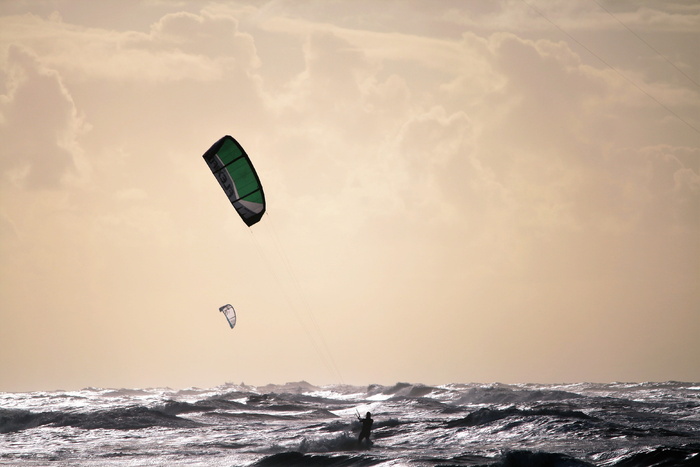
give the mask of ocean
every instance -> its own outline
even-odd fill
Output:
[[[280,385],[255,386],[229,384],[207,389],[109,389],[91,388],[75,391],[0,393],[0,465],[25,466],[493,466],[568,466],[700,466],[700,383],[524,384],[452,384],[436,386],[402,383],[391,386],[314,385],[303,382]],[[356,416],[370,411],[374,420],[370,445],[357,443],[360,426]]]

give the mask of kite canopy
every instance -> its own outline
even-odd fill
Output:
[[[235,328],[234,327],[236,323],[236,314],[234,309],[230,303],[219,308],[219,311],[223,313],[227,320],[231,328]]]
[[[261,183],[249,157],[243,148],[233,137],[226,135],[214,144],[203,156],[205,160],[220,184],[232,204],[246,225],[251,226],[259,221],[265,212],[266,207],[265,198]]]

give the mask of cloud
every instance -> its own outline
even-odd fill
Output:
[[[33,54],[17,46],[10,46],[8,53],[8,65],[5,72],[8,93],[0,98],[0,137],[4,142],[0,152],[0,167],[6,180],[32,188],[56,189],[69,176],[78,174],[81,149],[77,141],[78,136],[87,128],[83,119],[78,113],[72,98],[63,83],[58,73],[41,65]]]
[[[642,213],[642,226],[649,230],[663,226],[671,233],[676,232],[700,232],[700,171],[697,166],[697,161],[700,156],[700,152],[696,149],[665,146],[647,147],[642,152],[642,157],[646,167],[644,185],[648,194],[648,201]]]
[[[17,43],[40,54],[45,64],[64,73],[70,73],[79,80],[104,78],[114,80],[125,80],[143,82],[165,82],[182,80],[208,82],[221,79],[229,69],[252,70],[259,65],[250,36],[238,31],[237,22],[234,18],[216,16],[206,13],[199,15],[183,12],[165,15],[153,25],[148,33],[133,31],[119,31],[74,26],[63,22],[60,16],[52,16],[48,21],[34,15],[7,17],[1,19],[4,31],[0,36],[0,46]]]
[[[176,50],[192,55],[204,55],[212,58],[223,57],[233,57],[244,69],[252,69],[258,67],[260,63],[256,53],[253,38],[249,35],[239,31],[238,21],[233,16],[215,15],[204,10],[201,14],[182,12],[168,14],[164,16],[152,26],[148,40],[155,48],[165,50]]]
[[[561,28],[567,32],[596,31],[619,31],[621,27],[620,22],[633,29],[648,31],[683,33],[692,33],[697,31],[700,24],[700,13],[696,5],[681,1],[677,2],[647,2],[643,5],[633,1],[599,2],[573,1],[557,1],[544,3],[533,1],[511,0],[484,7],[483,5],[471,6],[468,11],[472,14],[464,14],[464,7],[448,9],[441,16],[446,23],[458,23],[475,30],[507,30],[523,32],[542,31],[546,32]]]
[[[494,35],[491,39],[495,70],[505,82],[501,91],[491,95],[487,102],[499,109],[477,141],[478,158],[508,190],[511,200],[517,203],[523,222],[565,222],[559,227],[604,229],[611,227],[613,221],[628,232],[639,226],[635,222],[651,196],[655,200],[665,199],[666,195],[659,186],[649,186],[648,171],[659,172],[660,166],[649,167],[645,154],[652,141],[646,139],[659,124],[659,117],[652,113],[639,115],[639,92],[610,70],[597,70],[585,64],[564,44],[545,41],[530,42],[511,35]],[[652,100],[644,99],[644,108],[659,110]],[[681,165],[684,169],[694,171],[687,158]],[[675,178],[667,173],[663,178],[669,183]],[[472,120],[479,121],[480,116],[472,115]]]
[[[431,220],[461,219],[461,224],[479,225],[482,230],[525,233],[525,237],[591,229],[620,234],[638,229],[649,195],[659,200],[665,196],[648,188],[643,159],[624,156],[625,151],[654,146],[650,137],[658,123],[659,106],[612,69],[591,67],[565,41],[527,40],[509,32],[482,37],[466,32],[459,41],[435,40],[402,34],[374,32],[366,34],[335,26],[274,18],[263,24],[266,28],[306,37],[305,53],[306,67],[276,100],[282,110],[276,122],[294,133],[294,144],[280,144],[287,148],[299,148],[299,170],[310,173],[313,166],[326,175],[317,183],[306,184],[309,196],[346,186],[341,195],[363,203],[369,213],[378,205],[386,217],[404,213]],[[638,81],[668,102],[693,102],[697,94],[679,87],[655,87],[637,76]],[[696,172],[686,163],[689,179]],[[645,118],[639,118],[639,108],[645,109]]]
[[[645,5],[640,7],[638,4],[633,4],[637,9],[631,12],[625,14],[619,19],[629,26],[650,28],[657,31],[684,32],[696,33],[700,25],[700,10],[696,4],[689,4],[686,2],[666,2],[657,4],[656,8]]]

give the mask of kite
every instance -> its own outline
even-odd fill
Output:
[[[226,135],[216,142],[203,156],[209,167],[221,186],[231,203],[247,226],[251,226],[260,221],[266,209],[265,196],[258,176],[248,155],[239,143],[231,135]]]
[[[231,304],[227,304],[219,308],[219,311],[223,313],[227,320],[229,325],[233,329],[236,323],[236,314],[234,309]]]

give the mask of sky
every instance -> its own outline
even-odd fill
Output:
[[[261,385],[304,380],[314,384],[556,383],[630,381],[700,381],[700,31],[700,6],[696,1],[516,0],[178,1],[0,0],[0,392],[90,388],[211,387],[229,382]],[[263,181],[268,213],[250,229],[240,220],[201,155],[226,133],[239,140]],[[230,330],[218,308],[229,302],[238,310],[238,325]]]

